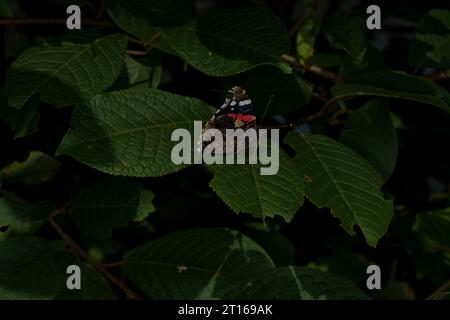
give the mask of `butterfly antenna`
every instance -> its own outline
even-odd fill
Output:
[[[268,102],[266,106],[263,114],[261,118],[260,122],[258,126],[260,126],[261,125],[267,111],[269,106],[270,106],[272,100],[274,95],[272,94],[270,97]]]

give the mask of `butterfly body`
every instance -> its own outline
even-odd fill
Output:
[[[245,131],[251,128],[256,129],[256,118],[252,103],[252,102],[247,95],[245,90],[237,85],[228,91],[224,104],[218,109],[204,127],[199,143],[202,143],[204,149],[208,145],[216,142],[207,140],[204,137],[204,131],[212,128],[220,130],[223,136],[223,149],[225,153],[226,137],[226,129],[241,129]]]

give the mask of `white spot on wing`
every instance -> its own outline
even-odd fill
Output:
[[[251,104],[251,100],[249,99],[245,99],[247,100],[240,101],[239,104],[241,106],[243,106]]]

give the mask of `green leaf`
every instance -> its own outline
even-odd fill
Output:
[[[20,110],[13,108],[9,107],[8,102],[8,98],[6,94],[6,91],[3,87],[0,91],[0,117],[4,119],[10,123],[11,130],[14,132],[14,138],[17,139],[30,135],[38,130],[40,118],[39,111],[40,102],[37,96],[34,96],[26,102],[24,106]]]
[[[15,28],[5,28],[4,33],[4,47],[3,51],[6,58],[11,58],[17,56],[22,52],[29,46],[29,42],[27,37],[22,33],[18,32]]]
[[[171,132],[177,128],[185,128],[193,132],[193,120],[205,120],[209,119],[214,110],[202,101],[169,93],[154,89],[131,89],[122,91],[102,94],[95,97],[83,104],[78,105],[72,115],[71,126],[58,149],[57,154],[67,154],[88,165],[104,172],[112,174],[144,177],[149,176],[162,176],[180,170],[183,166],[174,164],[171,160],[171,149],[176,144],[171,142]]]
[[[389,70],[380,70],[364,73],[347,79],[345,83],[332,87],[331,92],[336,99],[340,99],[346,97],[368,95],[390,97],[420,102],[436,106],[445,111],[450,113],[450,94],[443,88],[431,81],[420,77],[410,75],[404,72]]]
[[[122,89],[126,89],[131,87],[140,88],[157,88],[160,81],[162,70],[160,58],[160,52],[153,50],[148,56],[141,58],[132,58],[127,56],[125,59],[125,64],[118,78],[112,87],[107,91],[114,91]]]
[[[322,135],[306,135],[290,132],[284,140],[295,150],[297,162],[306,176],[306,195],[318,208],[327,207],[331,209],[333,214],[340,219],[343,228],[350,234],[354,234],[353,227],[358,224],[369,245],[376,246],[377,242],[386,232],[393,214],[392,202],[384,199],[380,189],[382,185],[382,179],[373,167],[364,159],[349,148],[342,144]]]
[[[429,244],[427,247],[437,249],[441,249],[445,248],[450,249],[450,238],[449,234],[450,226],[450,208],[445,210],[434,210],[427,213],[418,214],[414,225],[413,230],[422,240]]]
[[[81,290],[76,289],[74,290],[69,290],[65,287],[59,292],[55,299],[58,300],[116,300],[117,296],[113,290],[109,282],[98,272],[90,265],[79,260],[74,263],[79,266],[81,270]]]
[[[152,299],[218,299],[222,297],[216,294],[232,283],[240,283],[241,279],[273,267],[273,263],[264,251],[252,240],[235,231],[220,229],[199,229],[182,231],[164,236],[141,246],[127,253],[125,257],[124,271],[127,277],[148,297]]]
[[[77,194],[70,209],[70,214],[80,229],[88,235],[95,238],[105,238],[110,236],[113,228],[119,226],[124,226],[137,215],[140,202],[142,187],[136,182],[121,178],[112,178],[108,177],[95,182]]]
[[[152,191],[148,190],[143,190],[140,194],[138,207],[137,209],[137,213],[133,221],[140,222],[141,222],[147,218],[149,214],[155,211],[156,211],[156,209],[153,203],[153,198],[154,200],[155,195]]]
[[[331,47],[338,50],[344,50],[351,58],[355,64],[362,65],[367,48],[366,27],[362,17],[358,16],[346,16],[339,13],[334,15],[325,26],[323,30],[324,34],[330,43]]]
[[[450,68],[450,11],[442,9],[431,9],[421,20],[412,40],[409,52],[408,59],[409,64],[413,67],[420,68],[428,67],[445,68]]]
[[[214,171],[214,177],[210,183],[212,188],[235,213],[245,212],[249,213],[258,218],[274,217],[276,215],[280,215],[287,221],[291,221],[296,212],[303,203],[304,189],[304,182],[302,178],[294,178],[297,177],[302,177],[302,172],[297,164],[280,149],[279,156],[279,171],[273,175],[261,175],[260,170],[262,164],[254,165],[249,164],[235,165],[228,164],[215,166]]]
[[[251,277],[240,283],[235,286],[229,286],[222,293],[224,299],[234,299],[251,300],[255,299],[274,300],[352,300],[369,299],[355,284],[348,280],[339,276],[319,271],[314,269],[296,266],[288,266],[263,271],[255,274]]]
[[[297,33],[296,42],[296,47],[297,53],[299,57],[299,61],[304,67],[309,59],[314,55],[315,51],[314,47],[316,39],[320,29],[320,23],[316,17],[316,12],[314,8],[310,7],[304,14],[305,16],[304,20],[299,29]]]
[[[43,221],[55,210],[55,206],[50,202],[45,201],[34,204],[25,201],[12,193],[8,193],[0,198],[0,226],[8,226],[7,233],[10,234],[32,234],[41,226]]]
[[[295,248],[292,242],[283,234],[279,232],[273,232],[261,231],[259,232],[247,232],[247,235],[257,242],[269,255],[273,261],[276,266],[284,266],[291,265],[295,263]]]
[[[347,128],[341,133],[340,141],[347,145],[371,163],[377,170],[382,177],[383,181],[387,181],[395,168],[398,150],[397,135],[390,113],[388,100],[379,98],[371,100],[356,111],[346,120],[345,124]]]
[[[135,15],[128,10],[124,7],[120,0],[107,0],[107,9],[108,13],[111,18],[120,28],[128,33],[133,36],[143,40],[150,40],[156,35],[160,28],[153,26],[151,22],[144,18],[139,16]]]
[[[39,93],[41,101],[61,106],[73,104],[96,94],[106,89],[116,80],[122,67],[125,56],[127,41],[125,35],[115,34],[100,39],[88,44],[73,44],[65,43],[59,46],[44,45],[28,49],[17,58],[11,66],[7,74],[6,85],[10,106],[14,108],[21,108],[34,94]]]
[[[38,151],[31,151],[26,160],[22,162],[14,162],[0,170],[0,182],[23,183],[30,185],[44,182],[52,178],[60,167],[60,162],[45,153]]]
[[[157,0],[119,0],[120,4],[135,15],[147,19],[153,26],[171,27],[186,23],[193,17],[194,7],[191,1],[181,0],[167,0],[163,1]]]
[[[200,17],[198,21],[191,22],[180,27],[163,29],[162,36],[165,43],[180,57],[195,68],[208,75],[215,76],[228,76],[245,71],[260,65],[272,65],[276,66],[285,65],[281,60],[281,55],[289,51],[289,43],[283,23],[268,10],[257,8],[240,8],[238,9],[220,10],[212,12]]]
[[[31,237],[20,237],[16,238],[9,238],[0,242],[0,299],[28,300],[31,299],[53,299],[66,283],[66,269],[71,263],[72,259],[64,249],[60,242],[56,243],[39,238]]]
[[[274,115],[283,114],[301,108],[309,103],[311,96],[311,89],[303,80],[292,74],[283,73],[280,69],[269,66],[261,66],[238,75],[232,76],[224,79],[226,86],[230,88],[236,85],[239,85],[245,88],[252,100],[256,110],[257,116],[262,117],[265,112],[265,117],[270,117]],[[259,119],[258,122],[260,124],[263,119]]]

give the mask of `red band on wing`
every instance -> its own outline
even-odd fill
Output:
[[[232,118],[246,122],[251,122],[255,121],[256,117],[252,115],[234,114],[227,114],[227,116]]]

